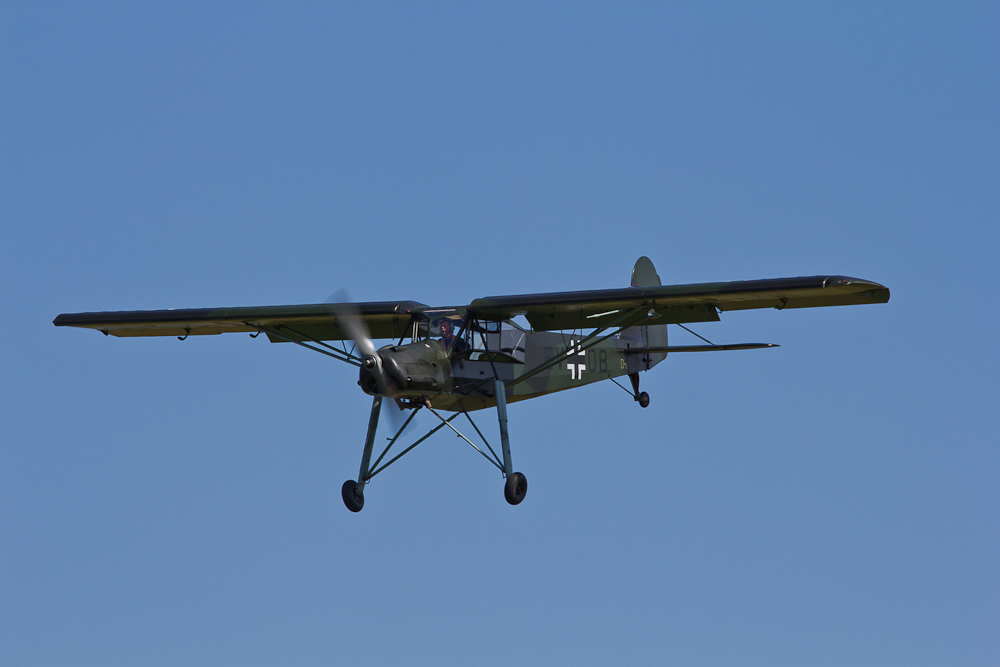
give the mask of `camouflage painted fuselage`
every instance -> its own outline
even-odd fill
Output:
[[[508,403],[527,399],[649,369],[666,358],[666,353],[629,353],[630,349],[667,345],[667,326],[633,327],[586,349],[580,351],[581,336],[557,332],[524,331],[524,363],[496,360],[491,364],[485,353],[478,353],[479,358],[450,358],[437,340],[419,341],[405,345],[383,347],[379,352],[386,365],[413,370],[413,375],[398,383],[391,381],[385,395],[395,398],[429,400],[433,408],[451,411],[472,411],[496,406],[493,383],[497,377],[507,385],[506,398]],[[517,379],[559,355],[569,352],[575,350],[559,363],[521,382]],[[365,382],[363,370],[361,387],[371,395],[379,393],[374,382]]]

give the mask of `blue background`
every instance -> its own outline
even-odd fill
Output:
[[[154,4],[0,4],[0,508],[0,663],[11,665],[411,664],[994,665],[1000,662],[1000,518],[996,349],[1000,186],[1000,11],[995,4],[856,3]],[[408,299],[453,306],[486,295],[626,286],[636,257],[646,254],[666,284],[836,273],[876,280],[893,289],[887,306],[731,313],[694,329],[716,342],[776,341],[780,350],[673,356],[641,380],[653,401],[646,411],[608,382],[511,406],[513,462],[531,481],[525,503],[507,506],[498,474],[457,438],[438,434],[371,484],[362,514],[345,511],[339,486],[356,475],[371,401],[357,389],[354,369],[301,349],[243,335],[129,340],[51,326],[58,312],[313,303],[344,286],[358,300]],[[481,412],[485,431],[496,441],[496,420]],[[699,342],[677,328],[672,344]]]

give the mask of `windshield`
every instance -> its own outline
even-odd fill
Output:
[[[455,308],[441,308],[439,309],[428,309],[423,312],[421,321],[416,330],[416,340],[422,340],[431,339],[439,341],[445,349],[453,356],[461,355],[468,347],[464,314]]]

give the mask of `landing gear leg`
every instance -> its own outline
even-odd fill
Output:
[[[352,480],[346,481],[342,488],[342,497],[347,508],[353,512],[360,512],[364,505],[363,489],[368,479],[370,461],[377,428],[382,400],[382,396],[374,396],[368,429],[357,483]]]
[[[633,387],[634,400],[638,402],[642,408],[648,407],[650,400],[648,393],[644,392],[639,393],[639,376],[638,372],[628,374]]]
[[[498,378],[495,382],[495,394],[497,405],[504,469],[506,480],[504,492],[506,501],[512,505],[517,505],[524,499],[527,489],[526,477],[521,472],[513,472],[507,425],[507,415],[504,383]]]

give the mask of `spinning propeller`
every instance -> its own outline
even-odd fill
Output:
[[[358,308],[350,299],[345,289],[340,289],[326,300],[340,327],[355,344],[355,349],[360,357],[362,382],[367,378],[374,381],[380,395],[387,397],[388,388],[383,370],[383,360],[379,354]],[[398,430],[405,420],[401,409],[394,399],[383,400],[383,405],[389,404],[388,417],[394,429]]]

